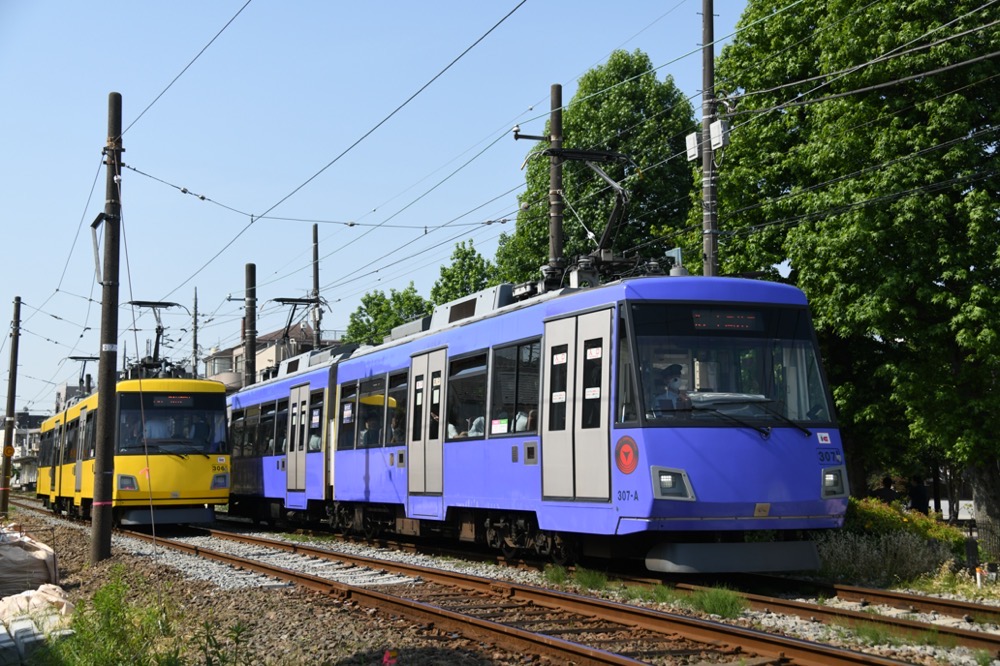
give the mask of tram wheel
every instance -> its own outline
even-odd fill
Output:
[[[562,566],[566,566],[575,563],[579,555],[579,548],[577,543],[573,540],[560,535],[556,535],[552,550],[552,559],[555,564]]]
[[[509,559],[514,559],[518,556],[520,549],[516,546],[510,545],[506,539],[503,539],[500,545],[500,550],[504,558]]]

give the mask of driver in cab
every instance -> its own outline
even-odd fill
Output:
[[[656,383],[656,394],[653,402],[655,411],[691,410],[691,402],[686,391],[681,390],[682,365],[672,364],[662,371]]]

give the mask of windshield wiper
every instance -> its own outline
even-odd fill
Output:
[[[698,406],[692,405],[694,411],[709,411],[723,416],[745,427],[751,428],[757,431],[763,439],[769,439],[772,430],[768,427],[765,427],[752,424],[738,417],[711,406]]]
[[[807,436],[811,436],[812,432],[808,429],[779,411],[768,406],[776,400],[763,398],[759,399],[752,399],[742,398],[740,399],[727,399],[723,401],[718,401],[717,404],[728,405],[758,405],[767,413],[798,429]],[[695,407],[703,409],[715,409],[710,407]]]
[[[809,437],[813,434],[809,429],[780,412],[770,407],[766,403],[773,403],[775,400],[767,400],[759,403],[765,411],[777,417],[788,424],[800,430],[805,436]]]

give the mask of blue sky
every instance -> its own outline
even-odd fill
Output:
[[[0,266],[0,319],[11,320],[15,296],[22,298],[16,409],[51,413],[57,385],[77,382],[81,366],[66,357],[99,354],[101,308],[90,225],[104,208],[105,174],[100,155],[107,138],[109,92],[123,96],[123,231],[120,300],[172,300],[192,311],[197,288],[201,349],[239,344],[246,264],[256,264],[259,332],[283,328],[289,311],[272,299],[307,297],[312,287],[312,226],[319,222],[321,294],[330,306],[322,321],[326,338],[343,331],[364,292],[405,288],[411,281],[425,298],[458,241],[471,239],[482,254],[492,259],[500,232],[512,230],[529,142],[514,140],[510,130],[517,123],[525,134],[542,134],[552,83],[562,84],[564,103],[571,101],[578,77],[619,48],[648,53],[662,81],[669,74],[700,112],[702,0],[639,1],[471,0],[332,2],[258,0],[149,2],[0,0],[0,125],[4,132],[0,179],[5,211],[6,255]],[[151,312],[122,305],[119,314],[118,360],[145,353],[155,334]],[[182,307],[161,312],[174,359],[190,358],[192,319]],[[734,30],[745,0],[715,0],[715,36],[722,43]],[[10,336],[0,349],[3,402],[9,390]],[[440,73],[438,77],[391,117],[387,117]]]

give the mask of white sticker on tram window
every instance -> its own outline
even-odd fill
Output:
[[[423,379],[419,379],[416,383],[415,387],[418,391],[423,389],[424,387],[424,383]]]
[[[500,434],[508,432],[508,419],[493,419],[491,422],[491,434]]]
[[[586,350],[586,357],[588,360],[597,359],[602,357],[602,347],[591,347]]]
[[[440,404],[440,389],[436,387],[432,390],[432,404]]]
[[[584,395],[585,399],[595,399],[600,398],[601,392],[600,387],[590,387],[585,389]]]
[[[439,376],[432,378],[432,386],[435,387],[439,387],[441,384],[442,378]]]
[[[422,406],[423,402],[422,400],[423,396],[423,392],[417,392],[416,395],[416,399],[415,401],[417,406]]]
[[[554,404],[566,403],[566,391],[559,391],[557,392],[553,392],[551,398],[551,402]]]
[[[555,365],[562,365],[567,363],[567,353],[563,352],[564,353],[558,353],[553,355],[552,364]]]
[[[820,444],[832,444],[831,439],[829,433],[825,432],[818,432],[817,434],[818,440]]]
[[[349,424],[353,422],[353,403],[344,403],[343,416],[343,424]]]

